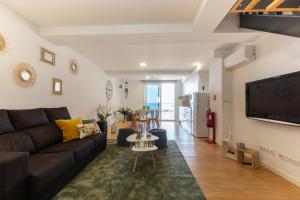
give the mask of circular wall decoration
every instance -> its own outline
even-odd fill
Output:
[[[4,38],[0,33],[0,51],[4,50],[5,46],[5,42]]]
[[[70,63],[70,69],[71,73],[76,74],[78,74],[79,70],[79,65],[77,61],[73,60],[71,60]]]
[[[33,67],[26,63],[21,63],[17,65],[14,70],[13,73],[14,78],[17,84],[22,87],[31,87],[35,84],[36,80],[36,73]]]
[[[108,101],[112,99],[113,93],[113,86],[111,81],[109,79],[106,83],[106,88],[105,86],[106,92],[106,97]]]

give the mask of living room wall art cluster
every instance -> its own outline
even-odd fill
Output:
[[[15,66],[15,67],[13,71],[13,77],[16,82],[17,85],[21,87],[32,87],[36,82],[37,78],[37,74],[35,70],[30,64],[26,63],[20,63]],[[56,60],[56,55],[54,52],[50,51],[45,48],[42,47],[40,51],[40,59],[41,61],[51,65],[55,66]],[[63,80],[56,78],[52,78],[52,94],[57,95],[62,95],[63,87]],[[77,61],[71,58],[69,66],[69,69],[72,74],[78,74],[79,72],[79,65]],[[0,33],[0,51],[4,50],[5,46],[5,42],[4,38]]]

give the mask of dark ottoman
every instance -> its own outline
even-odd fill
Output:
[[[160,149],[165,148],[167,148],[167,131],[164,129],[153,129],[149,131],[152,135],[159,137],[159,140],[157,141],[155,141],[155,145]]]
[[[126,140],[128,136],[129,136],[135,133],[134,129],[128,128],[122,128],[121,130],[120,128],[118,133],[117,140],[117,144],[120,146],[125,146],[129,147],[130,145],[130,143]]]

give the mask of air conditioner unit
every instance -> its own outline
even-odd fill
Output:
[[[235,68],[243,65],[253,61],[256,59],[256,53],[255,46],[251,45],[247,45],[237,50],[230,55],[224,59],[224,68],[227,70],[232,70]]]

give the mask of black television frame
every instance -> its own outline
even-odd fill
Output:
[[[246,110],[246,117],[252,119],[269,122],[282,124],[287,125],[296,126],[300,126],[300,124],[286,120],[281,120],[269,118],[267,118],[252,116],[249,113],[249,97],[248,90],[249,86],[254,84],[259,83],[267,82],[284,78],[294,77],[296,76],[300,76],[300,71],[299,71],[291,73],[268,78],[254,81],[250,82],[248,82],[245,84],[245,88]]]

